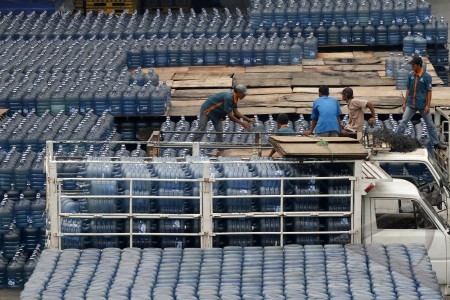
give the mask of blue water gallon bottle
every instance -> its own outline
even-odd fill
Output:
[[[318,42],[318,45],[326,45],[328,44],[327,37],[327,28],[325,27],[323,22],[320,22],[319,25],[320,26],[316,28],[316,34]]]
[[[241,46],[235,38],[229,46],[229,65],[232,66],[237,66],[241,65]]]
[[[366,27],[370,18],[370,4],[365,0],[363,0],[359,2],[358,9],[357,8],[358,18],[359,22],[362,27]]]
[[[358,3],[354,0],[350,0],[347,2],[346,11],[346,16],[345,20],[347,21],[348,26],[353,27],[358,19]]]
[[[392,20],[395,20],[394,9],[394,5],[393,1],[383,1],[382,4],[382,14],[381,19],[384,23],[385,24],[390,24]]]
[[[393,20],[387,30],[388,40],[388,44],[391,45],[400,45],[402,41],[400,38],[401,33],[400,32],[400,28],[397,24],[396,21]]]
[[[380,23],[376,28],[376,41],[377,45],[385,45],[388,43],[387,30],[386,26],[385,26],[383,21],[380,21]]]
[[[266,43],[265,54],[265,61],[266,65],[276,65],[278,61],[278,46],[276,42],[271,38],[267,44]]]
[[[448,23],[443,16],[441,16],[436,26],[436,44],[447,44],[448,40]]]
[[[408,24],[406,18],[403,23],[403,24],[400,29],[401,29],[401,38],[402,42],[403,40],[408,34],[408,32],[412,32],[412,26]]]
[[[225,38],[222,38],[219,43],[218,43],[216,48],[217,54],[217,64],[220,65],[227,65],[229,62],[229,56],[228,47],[229,49],[228,43],[227,43]]]
[[[318,51],[318,46],[317,40],[312,33],[311,33],[306,40],[304,46],[304,54],[303,58],[308,59],[314,59],[317,57]]]
[[[385,76],[390,78],[394,77],[394,62],[395,58],[393,53],[390,53],[390,56],[386,59],[385,64]]]
[[[254,61],[253,44],[249,41],[248,40],[244,42],[241,47],[241,62],[243,66],[250,66],[254,65]]]
[[[417,34],[414,39],[415,41],[415,49],[413,53],[420,56],[426,56],[427,54],[427,42],[423,37],[421,34]]]
[[[402,0],[396,0],[394,3],[394,13],[395,21],[398,26],[401,26],[403,23],[403,21],[406,17],[406,6],[404,1]]]
[[[313,27],[317,28],[319,26],[323,19],[322,16],[322,2],[316,1],[314,1],[311,6],[310,9],[310,21]]]
[[[408,32],[408,34],[403,40],[403,54],[406,55],[410,55],[414,53],[415,53],[415,38],[413,37],[411,32]]]
[[[337,27],[335,22],[333,21],[331,25],[328,29],[327,32],[327,36],[328,44],[331,45],[338,45],[339,43],[339,28]]]
[[[341,0],[337,0],[334,7],[334,21],[337,27],[339,27],[343,26],[343,23],[345,19],[346,7],[346,2]]]
[[[193,45],[191,50],[192,56],[192,65],[195,66],[200,66],[204,65],[204,47],[203,43],[199,40],[197,40],[194,45]]]
[[[431,16],[431,6],[428,0],[421,0],[419,1],[417,10],[418,16],[419,19],[422,24],[426,24],[429,20]]]
[[[303,52],[302,46],[300,46],[298,42],[294,42],[292,46],[290,48],[290,59],[289,64],[292,65],[297,65],[302,64],[302,60]]]
[[[265,65],[265,46],[264,42],[260,39],[259,39],[254,43],[253,47],[254,61],[254,65],[258,66],[262,66]]]
[[[291,48],[287,42],[286,41],[282,41],[279,46],[278,49],[278,64],[281,65],[289,65],[290,63],[290,52]]]
[[[212,39],[209,39],[207,43],[204,47],[204,65],[208,66],[217,65],[217,46],[215,42],[214,43]]]
[[[284,2],[280,1],[278,1],[275,5],[273,11],[273,20],[276,26],[280,28],[282,27],[284,23],[286,23],[287,20],[286,15],[286,5]]]
[[[364,42],[364,30],[362,26],[360,24],[358,20],[351,30],[352,32],[352,40],[353,44],[363,44]]]
[[[351,30],[349,26],[345,20],[343,23],[343,25],[340,29],[340,44],[350,44],[352,40],[351,34]]]
[[[298,18],[300,27],[306,27],[309,22],[311,22],[310,7],[311,5],[309,1],[307,0],[304,0],[300,1],[298,9]]]
[[[416,23],[412,28],[412,35],[415,36],[419,33],[422,34],[424,33],[425,26],[421,22],[419,18],[417,18]]]
[[[417,14],[418,16],[417,9],[418,9],[417,2],[415,1],[407,1],[405,11],[405,17],[407,21],[408,25],[413,26],[416,22]]]

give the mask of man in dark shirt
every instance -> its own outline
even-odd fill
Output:
[[[201,106],[199,124],[197,131],[194,135],[193,140],[195,142],[200,141],[202,136],[201,131],[205,131],[208,121],[211,120],[214,126],[217,135],[216,142],[223,142],[223,127],[221,121],[227,116],[232,121],[241,125],[248,130],[251,122],[255,122],[253,118],[249,118],[240,113],[237,108],[238,101],[244,98],[248,94],[246,86],[239,84],[235,86],[233,91],[215,94],[208,98]],[[245,120],[243,122],[239,119]]]
[[[428,130],[430,141],[430,145],[437,149],[445,150],[446,146],[440,143],[435,125],[432,119],[430,110],[432,89],[432,78],[422,67],[422,58],[418,56],[414,56],[410,62],[413,71],[409,75],[407,81],[407,87],[405,99],[402,107],[403,111],[403,117],[399,124],[397,131],[398,133],[403,134],[408,123],[417,111],[418,111],[424,120]]]

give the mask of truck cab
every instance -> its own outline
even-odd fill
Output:
[[[436,161],[425,148],[421,148],[409,153],[380,151],[376,152],[372,152],[369,156],[369,160],[376,163],[392,177],[406,179],[415,184],[424,197],[448,223],[450,220],[450,216],[448,212],[450,197],[450,192],[447,177],[442,171],[443,169],[438,166]]]
[[[407,244],[416,243],[425,245],[438,280],[441,286],[445,286],[445,294],[450,294],[449,283],[450,238],[448,225],[440,218],[436,211],[412,183],[401,179],[393,179],[393,182],[380,182],[363,197],[362,220],[362,244],[369,244],[375,243],[390,244],[394,243]]]

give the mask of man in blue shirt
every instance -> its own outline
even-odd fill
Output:
[[[211,120],[217,134],[216,142],[223,142],[223,127],[221,122],[226,116],[235,123],[241,124],[244,128],[248,130],[251,122],[254,122],[254,119],[246,117],[238,111],[237,106],[238,101],[244,98],[248,94],[246,86],[239,84],[235,86],[234,91],[220,93],[210,96],[202,105],[200,111],[200,117],[197,132],[194,134],[193,141],[196,142],[201,140],[202,135],[201,131],[205,131],[208,121]]]
[[[417,110],[424,120],[428,130],[430,141],[430,145],[437,149],[445,150],[446,146],[440,143],[435,125],[432,119],[430,109],[432,89],[432,78],[422,67],[422,58],[418,56],[414,56],[410,62],[413,71],[409,75],[407,81],[407,88],[404,102],[402,108],[404,113],[397,129],[397,133],[403,134],[406,128],[407,124],[415,114]]]
[[[315,135],[322,137],[337,137],[341,131],[340,124],[340,116],[342,113],[339,103],[336,98],[329,97],[329,87],[324,85],[319,87],[319,98],[314,101],[311,116],[311,127],[309,131],[305,131],[305,135],[310,135],[315,131]]]

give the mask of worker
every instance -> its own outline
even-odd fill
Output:
[[[316,135],[322,137],[338,137],[341,131],[340,122],[340,116],[342,113],[338,101],[334,98],[329,96],[329,87],[324,85],[319,87],[319,98],[314,101],[311,116],[311,126],[310,130],[304,132],[305,135],[311,135],[314,131]]]
[[[288,126],[289,119],[287,114],[282,113],[278,116],[277,121],[277,125],[278,127],[275,135],[280,136],[294,136],[297,134],[296,133],[292,128]],[[272,149],[268,157],[272,157],[275,153],[275,149]]]
[[[211,120],[214,126],[217,135],[216,142],[223,142],[223,134],[222,136],[223,129],[221,121],[227,116],[230,120],[243,126],[247,131],[250,127],[250,123],[256,121],[252,118],[249,118],[240,113],[237,108],[238,101],[243,99],[248,93],[246,86],[242,84],[239,84],[235,86],[233,91],[218,93],[211,96],[202,104],[200,111],[200,117],[197,131],[194,135],[193,140],[195,142],[200,141],[202,136],[201,131],[205,131],[208,121]]]
[[[371,113],[371,118],[369,118],[368,122],[371,126],[375,120],[375,109],[373,103],[369,101],[360,99],[354,99],[353,93],[353,89],[349,87],[345,87],[341,93],[342,94],[342,98],[346,103],[348,107],[348,122],[345,128],[344,135],[348,135],[350,133],[363,132],[364,122],[364,110],[368,107]]]
[[[408,76],[406,89],[406,93],[402,107],[403,112],[403,116],[397,129],[397,133],[403,134],[406,128],[407,124],[415,114],[418,111],[424,120],[429,134],[430,145],[437,149],[445,150],[446,146],[440,143],[435,125],[432,119],[430,108],[432,92],[432,79],[429,73],[426,72],[422,67],[423,62],[421,57],[415,55],[410,62],[412,69]]]

